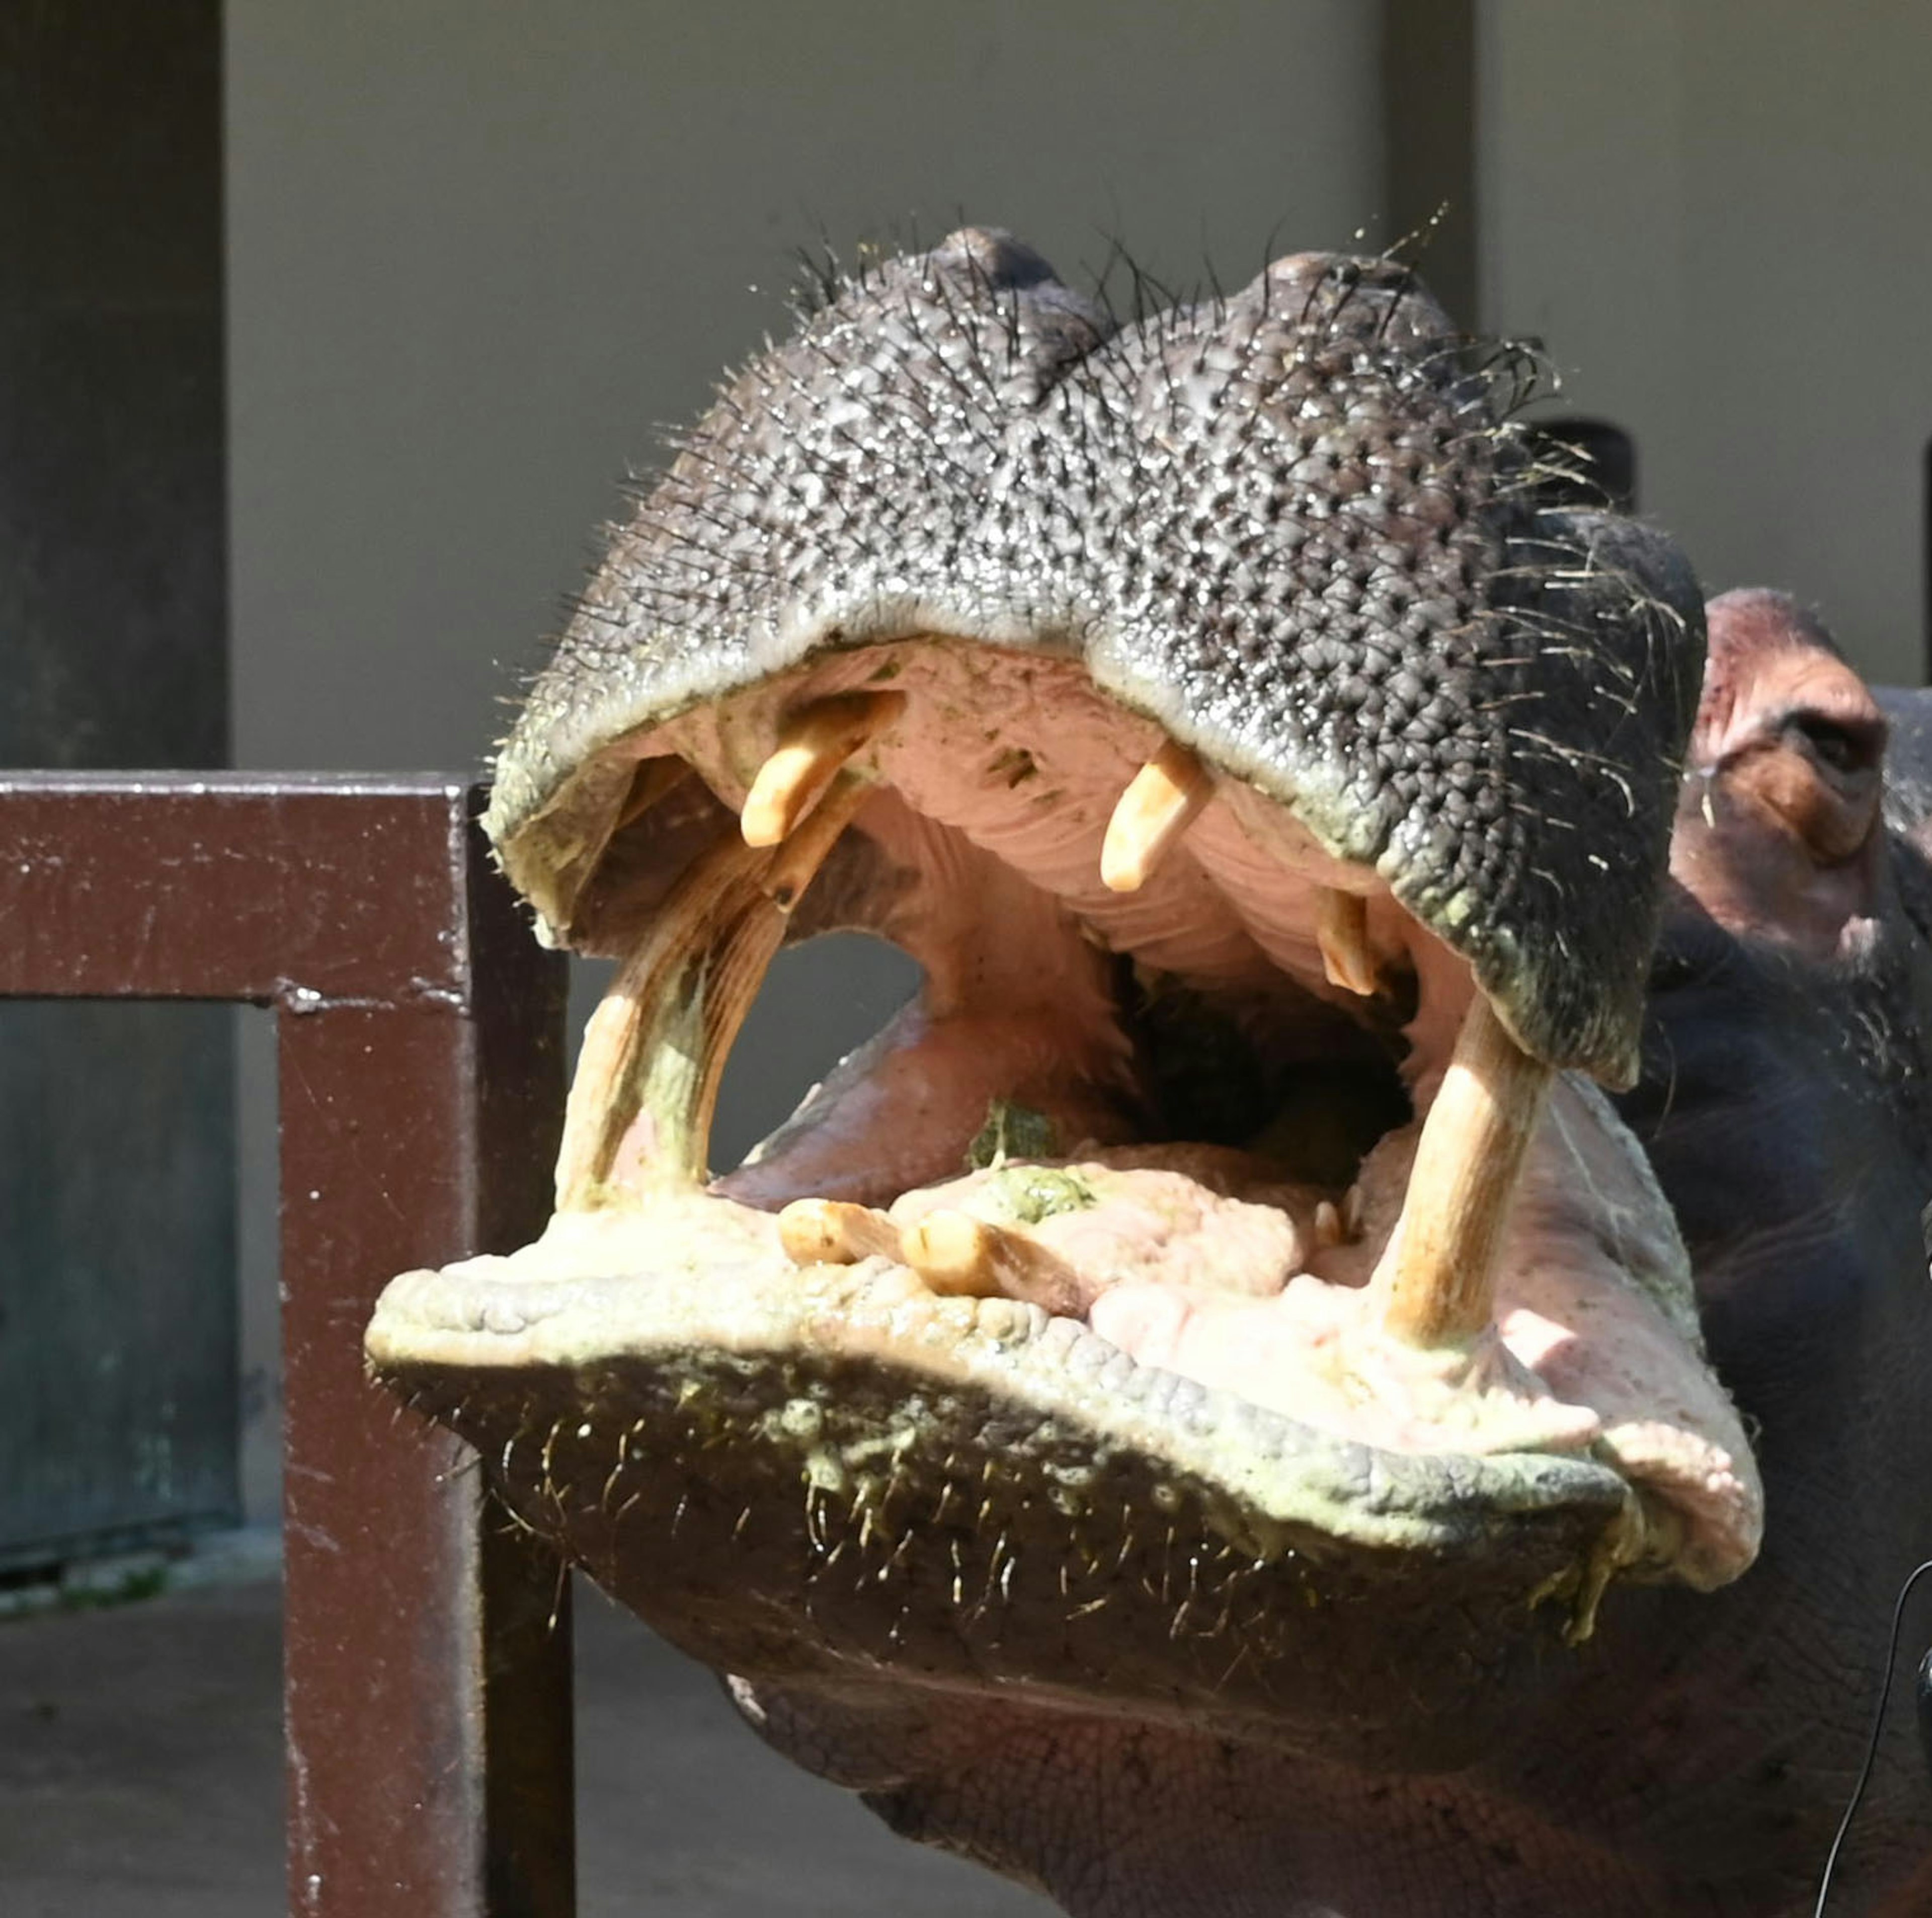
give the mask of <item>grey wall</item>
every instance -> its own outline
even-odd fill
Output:
[[[777,326],[797,242],[945,229],[961,217],[1015,226],[1072,274],[1121,233],[1156,273],[1190,281],[1210,253],[1224,278],[1244,278],[1268,248],[1382,242],[1384,144],[1377,89],[1382,9],[1364,0],[968,0],[948,6],[872,0],[694,7],[683,1],[229,0],[227,91],[234,729],[242,765],[475,766],[585,563],[623,469],[655,459],[655,426],[689,418],[719,372]],[[1709,584],[1778,583],[1817,602],[1868,671],[1916,677],[1922,638],[1920,454],[1931,427],[1932,38],[1921,1],[1478,0],[1480,323],[1545,338],[1576,404],[1635,431],[1645,509],[1680,533]],[[720,1117],[721,1157],[753,1137],[902,989],[904,973],[849,947],[795,955],[741,1047]],[[272,1333],[264,1050],[248,1045],[248,1349],[260,1359]],[[265,1511],[273,1487],[258,1446],[250,1496]]]
[[[699,410],[719,373],[778,328],[799,243],[944,231],[962,218],[1014,227],[1072,276],[1121,235],[1153,272],[1191,283],[1210,254],[1224,278],[1245,278],[1275,249],[1381,242],[1376,8],[1365,0],[1228,0],[1190,9],[1159,0],[999,0],[944,6],[875,0],[693,6],[686,0],[229,0],[227,89],[234,731],[241,766],[476,767],[503,722],[500,706],[580,578],[622,473],[656,458],[656,428]],[[894,956],[832,941],[788,957],[741,1043],[721,1103],[717,1157],[728,1162],[896,1001],[907,976]],[[244,1340],[251,1372],[268,1364],[274,1342],[272,1073],[264,1033],[244,1031]],[[246,1460],[250,1510],[274,1511],[273,1406],[265,1406]]]
[[[1484,325],[1544,336],[1580,408],[1610,416],[1637,436],[1642,506],[1681,536],[1712,590],[1748,582],[1781,585],[1816,603],[1864,671],[1915,683],[1921,677],[1924,616],[1922,458],[1932,428],[1932,15],[1918,0],[1485,0],[1479,57]]]
[[[1191,10],[1156,0],[929,6],[886,0],[699,6],[668,0],[535,7],[514,0],[231,1],[228,28],[236,739],[242,764],[385,767],[472,763],[501,722],[494,703],[553,623],[626,464],[654,460],[654,428],[700,408],[718,372],[779,326],[790,249],[824,229],[842,244],[909,223],[934,238],[959,218],[1016,227],[1069,272],[1102,257],[1115,228],[1160,272],[1192,279],[1210,251],[1223,272],[1246,277],[1278,228],[1283,247],[1346,243],[1378,202],[1373,8],[1356,0],[1244,0]]]

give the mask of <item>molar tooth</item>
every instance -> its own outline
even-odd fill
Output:
[[[1383,1322],[1394,1334],[1418,1347],[1453,1346],[1474,1338],[1492,1317],[1496,1264],[1526,1150],[1543,1110],[1552,1070],[1521,1050],[1480,993],[1470,1006],[1442,1082],[1423,1124],[1400,1223],[1370,1283],[1380,1297]]]
[[[898,1257],[900,1235],[882,1212],[860,1204],[821,1199],[805,1199],[787,1205],[778,1214],[778,1232],[784,1249],[795,1265],[853,1264],[872,1256]]]
[[[1324,1199],[1316,1205],[1313,1218],[1313,1235],[1317,1248],[1331,1247],[1342,1243],[1345,1235],[1341,1214],[1333,1202]]]
[[[1138,890],[1213,795],[1208,773],[1191,752],[1171,740],[1135,775],[1117,803],[1106,829],[1101,857],[1101,878],[1106,887],[1119,893]]]
[[[781,728],[777,746],[755,775],[741,813],[741,831],[746,845],[760,848],[778,845],[788,838],[824,793],[844,766],[898,717],[906,701],[902,692],[880,692],[830,695],[791,713]]]
[[[1315,934],[1328,982],[1362,997],[1374,996],[1378,989],[1377,966],[1367,931],[1366,901],[1361,895],[1323,887],[1316,891]]]
[[[1340,1208],[1340,1221],[1346,1238],[1352,1243],[1360,1237],[1364,1207],[1364,1195],[1360,1184],[1352,1184],[1345,1194]]]
[[[1073,1315],[1080,1310],[1079,1289],[1064,1262],[1046,1247],[1018,1232],[958,1211],[943,1208],[928,1213],[904,1229],[899,1240],[901,1256],[934,1292],[986,1297],[1003,1295],[1029,1301],[1055,1314]]]

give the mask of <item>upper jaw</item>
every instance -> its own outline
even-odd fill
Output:
[[[1661,536],[1609,516],[1540,511],[1536,471],[1504,413],[1514,365],[1478,365],[1409,273],[1384,263],[1303,254],[1278,262],[1241,292],[1118,329],[1006,236],[968,230],[927,254],[880,266],[734,381],[611,545],[500,758],[489,827],[511,875],[556,938],[574,938],[579,896],[624,806],[639,733],[841,650],[926,633],[1076,662],[1101,692],[1235,781],[1283,806],[1330,856],[1377,871],[1405,911],[1467,959],[1510,1028],[1538,1056],[1622,1084],[1634,1076],[1643,979],[1676,786],[1702,669],[1702,605],[1688,566]]]
[[[1426,1609],[1417,1578],[1460,1602],[1395,1659],[1405,1697],[1468,1734],[1496,1646],[1555,1595],[1580,1628],[1618,1569],[1718,1583],[1750,1561],[1760,1511],[1748,1446],[1700,1360],[1682,1247],[1635,1148],[1576,1071],[1628,1079],[1678,754],[1695,695],[1698,600],[1671,550],[1625,526],[1537,513],[1490,402],[1424,296],[1360,263],[1290,260],[1234,299],[1114,334],[1010,242],[966,234],[856,289],[730,389],[609,559],[503,754],[489,827],[551,935],[628,955],[617,993],[592,1025],[560,1169],[560,1218],[538,1248],[398,1281],[369,1334],[376,1368],[483,1445],[513,1502],[713,1661],[744,1673],[894,1655],[911,1617],[953,1645],[931,1668],[965,1682],[989,1655],[958,1617],[963,1550],[1002,1619],[1026,1616],[992,1542],[1014,1526],[1064,1532],[1030,1562],[1100,1566],[1098,1534],[1144,1506],[1174,1515],[1158,1576],[1054,1648],[1017,1648],[1004,1675],[1048,1688],[1144,1667],[1136,1695],[1239,1715],[1282,1709],[1273,1680],[1248,1693],[1174,1623],[1175,1547],[1255,1635],[1322,1640],[1301,1615],[1346,1593],[1358,1607],[1330,1649]],[[1384,1142],[1364,1178],[1385,1214],[1356,1244],[1303,1258],[1271,1331],[1288,1381],[1258,1392],[1214,1355],[1243,1340],[1152,1331],[1106,1284],[1062,1298],[1033,1259],[971,1250],[955,1285],[909,1215],[812,1250],[769,1214],[790,1198],[878,1201],[950,1175],[982,1109],[952,1110],[880,1190],[860,1188],[962,1058],[1033,1070],[1061,1145],[1148,1136],[1144,1081],[1102,947],[1198,990],[1270,1058],[1318,1057],[1337,1029],[1398,1058],[1418,1122]],[[758,971],[789,926],[856,919],[904,942],[926,965],[931,1019],[861,1063],[764,1161],[725,1184],[764,1210],[700,1195],[714,1070]],[[1645,1404],[1590,1404],[1591,1334],[1550,1301],[1565,1288],[1670,1376],[1689,1449],[1655,1440]],[[818,1582],[844,1526],[861,1558],[898,1497],[919,1536],[890,1565],[920,1595],[898,1615]],[[758,1508],[756,1605],[720,1605],[714,1587]],[[994,926],[1026,924],[1024,965],[950,899],[998,899]],[[1372,1726],[1376,1706],[1314,1686],[1308,1713]],[[1621,1196],[1586,1217],[1565,1210],[1583,1170]],[[1042,807],[1013,800],[1016,766],[1059,782]],[[1394,1427],[1350,1419],[1350,1396],[1396,1406]],[[970,1539],[945,1514],[976,1482]]]

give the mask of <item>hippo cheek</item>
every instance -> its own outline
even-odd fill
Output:
[[[368,1335],[378,1373],[476,1444],[517,1514],[699,1657],[744,1676],[830,1687],[986,1687],[1408,1765],[1449,1763],[1495,1735],[1618,1574],[1720,1583],[1756,1551],[1760,1503],[1748,1445],[1702,1355],[1687,1265],[1667,1205],[1592,1078],[1627,1079],[1697,659],[1695,594],[1670,552],[1629,527],[1543,513],[1493,390],[1406,279],[1376,264],[1296,258],[1237,296],[1114,332],[1012,242],[970,233],[856,285],[732,386],[613,551],[500,762],[492,833],[551,935],[622,962],[586,1036],[559,1160],[557,1216],[536,1246],[394,1281]],[[733,1173],[709,1175],[709,1117],[724,1058],[778,944],[834,926],[874,932],[920,961],[922,995]]]

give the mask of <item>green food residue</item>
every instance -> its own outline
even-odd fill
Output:
[[[1016,1221],[1031,1226],[1059,1214],[1091,1208],[1098,1203],[1097,1196],[1086,1181],[1070,1171],[1040,1166],[1015,1166],[996,1172],[985,1188]]]
[[[1088,1181],[1073,1172],[1028,1162],[1054,1157],[1059,1150],[1056,1129],[1048,1116],[1012,1101],[997,1098],[990,1103],[986,1122],[968,1148],[968,1169],[993,1175],[980,1189],[1011,1219],[1030,1226],[1061,1213],[1091,1208],[1099,1202]]]

